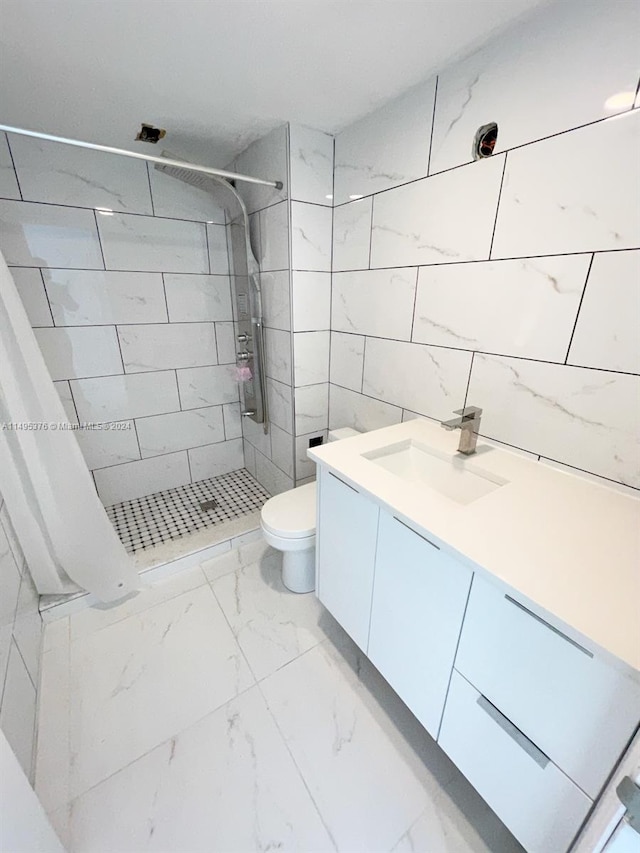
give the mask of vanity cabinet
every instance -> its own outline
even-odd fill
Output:
[[[377,505],[328,471],[321,469],[318,484],[319,492],[318,503],[316,563],[317,569],[317,597],[362,650],[367,651],[374,573],[375,555],[379,509]]]
[[[388,513],[381,511],[378,532],[368,657],[432,736],[437,737],[472,577],[471,570],[441,551],[439,547],[422,536]]]

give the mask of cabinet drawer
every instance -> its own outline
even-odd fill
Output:
[[[640,720],[640,686],[599,659],[492,584],[475,574],[455,663],[457,669],[591,797],[595,798]]]
[[[438,743],[529,853],[562,853],[567,850],[591,806],[590,799],[530,741],[526,738],[470,684],[454,670],[448,694]]]

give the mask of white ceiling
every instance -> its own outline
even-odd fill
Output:
[[[168,129],[167,148],[194,159],[221,167],[256,137],[287,120],[331,132],[339,130],[485,40],[492,33],[546,0],[0,0],[0,123],[137,149],[132,139],[142,120]]]

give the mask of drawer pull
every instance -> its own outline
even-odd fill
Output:
[[[409,530],[414,534],[430,545],[440,551],[440,546],[439,546],[421,534],[416,531],[411,527],[396,517],[394,515],[393,519]]]
[[[595,655],[590,651],[552,625],[530,610],[522,604],[510,596],[505,594],[505,599],[523,611],[560,637],[591,658]]]
[[[328,472],[331,477],[332,477],[345,486],[358,494],[359,494],[358,490],[338,477],[332,473]]]
[[[546,767],[550,759],[534,744],[484,696],[480,694],[475,702],[492,718],[509,737],[513,740],[543,769]]]

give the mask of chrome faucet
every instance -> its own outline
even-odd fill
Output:
[[[460,429],[461,431],[458,452],[465,455],[471,455],[476,452],[477,437],[479,432],[482,409],[475,406],[468,406],[461,410],[455,410],[455,413],[461,416],[450,420],[441,422],[441,426],[448,430]]]

